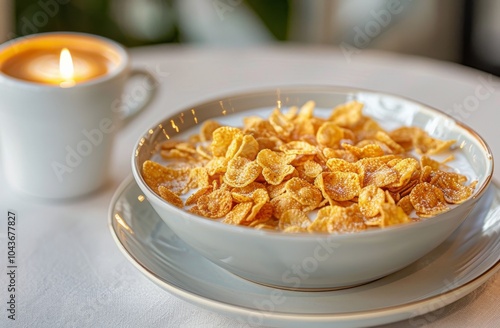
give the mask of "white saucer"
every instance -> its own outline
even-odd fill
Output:
[[[208,261],[181,241],[156,214],[132,178],[128,178],[118,189],[111,203],[109,215],[111,232],[119,248],[132,263],[151,280],[171,293],[191,303],[233,318],[250,326],[261,325],[280,327],[353,327],[377,325],[411,318],[440,308],[466,295],[488,280],[500,267],[500,189],[492,184],[475,209],[455,233],[435,250],[406,268],[369,284],[348,289],[325,292],[301,292],[280,290],[256,284],[235,276]]]

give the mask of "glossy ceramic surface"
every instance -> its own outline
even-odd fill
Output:
[[[0,141],[0,149],[3,169],[11,187],[26,194],[40,198],[59,200],[85,195],[100,188],[109,176],[109,165],[114,135],[118,127],[129,121],[148,104],[154,94],[154,88],[144,89],[144,100],[131,105],[120,101],[126,89],[139,86],[138,80],[154,84],[156,78],[146,70],[130,68],[130,58],[126,49],[112,40],[89,34],[69,32],[51,32],[25,36],[0,45]],[[85,60],[75,56],[75,63],[80,62],[81,80],[71,87],[62,87],[56,83],[48,83],[51,77],[41,76],[51,61],[52,52],[59,52],[65,46],[76,53],[85,50]],[[25,72],[18,75],[10,75],[1,69],[2,64],[10,65],[8,58],[18,62]],[[20,77],[30,74],[41,79],[25,80]],[[42,48],[45,56],[38,55]],[[98,65],[99,60],[107,61]]]
[[[157,214],[146,199],[142,191],[130,177],[117,191],[110,207],[109,217],[111,232],[120,250],[144,275],[169,292],[191,303],[234,318],[243,323],[280,327],[350,327],[369,326],[407,319],[420,326],[418,316],[438,309],[464,296],[482,284],[500,268],[500,191],[493,183],[475,208],[460,227],[443,243],[431,252],[405,268],[381,279],[361,286],[340,290],[324,292],[301,292],[276,289],[253,283],[232,274],[207,260],[176,236]]]
[[[290,289],[305,290],[326,290],[354,286],[378,279],[403,268],[421,257],[442,243],[462,222],[478,201],[490,182],[493,168],[493,160],[489,148],[476,133],[444,114],[427,106],[396,96],[352,89],[343,89],[331,87],[294,87],[239,94],[210,101],[191,107],[152,126],[138,141],[132,157],[132,168],[135,180],[154,209],[175,234],[209,260],[232,273],[258,283]],[[154,193],[144,182],[141,175],[142,163],[151,157],[158,144],[168,139],[187,137],[194,127],[208,119],[219,119],[225,124],[239,125],[243,116],[265,115],[277,106],[285,110],[292,105],[300,106],[309,100],[317,102],[315,113],[328,112],[336,105],[354,99],[365,103],[364,113],[374,118],[389,129],[405,125],[419,126],[435,137],[457,140],[458,148],[455,153],[458,169],[470,178],[478,181],[474,195],[469,200],[434,218],[415,223],[342,235],[316,234],[285,234],[229,225],[199,217],[170,205]]]

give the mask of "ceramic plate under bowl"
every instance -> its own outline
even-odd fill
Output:
[[[191,303],[236,319],[251,326],[258,324],[277,327],[353,327],[377,325],[412,318],[440,308],[466,295],[488,280],[500,267],[500,190],[493,183],[461,226],[440,246],[406,268],[376,281],[361,286],[340,290],[324,292],[300,292],[275,289],[250,282],[234,275],[205,259],[176,236],[155,212],[134,180],[130,177],[118,189],[111,203],[109,215],[111,232],[120,250],[141,272],[155,283],[169,292]]]

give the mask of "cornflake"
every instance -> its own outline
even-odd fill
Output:
[[[214,120],[208,120],[201,124],[200,131],[186,140],[167,140],[158,146],[157,151],[162,163],[149,160],[143,163],[142,175],[147,185],[165,201],[198,215],[229,224],[289,233],[349,233],[402,224],[435,216],[471,198],[478,181],[468,182],[465,176],[454,172],[450,164],[454,158],[451,153],[454,140],[440,140],[432,137],[418,127],[401,127],[392,131],[386,131],[374,120],[363,115],[363,103],[352,101],[335,107],[327,118],[314,116],[315,101],[308,101],[301,107],[291,107],[286,112],[276,107],[267,119],[255,116],[245,117],[241,127],[225,126]],[[432,159],[431,155],[443,153],[449,156],[444,159]]]

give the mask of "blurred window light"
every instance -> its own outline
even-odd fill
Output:
[[[472,48],[479,61],[485,61],[494,65],[500,66],[500,1],[496,0],[475,0],[475,8],[473,13],[474,17],[473,16]]]
[[[364,49],[378,49],[418,55],[447,60],[456,61],[460,60],[461,22],[461,6],[457,5],[456,0],[423,1],[405,0],[375,0],[371,1],[357,0],[319,0],[315,1],[299,0],[291,0],[292,12],[290,30],[290,40],[299,42],[318,43],[349,46],[359,50]]]
[[[176,5],[179,21],[180,37],[182,41],[216,45],[246,45],[273,41],[274,37],[264,25],[255,12],[250,9],[244,1],[240,0],[234,0],[230,1],[222,0],[205,1],[193,0],[177,0]]]
[[[160,40],[173,38],[175,32],[176,16],[174,9],[169,1],[161,0],[111,0],[111,17],[125,33],[139,40],[150,41],[154,42]]]

